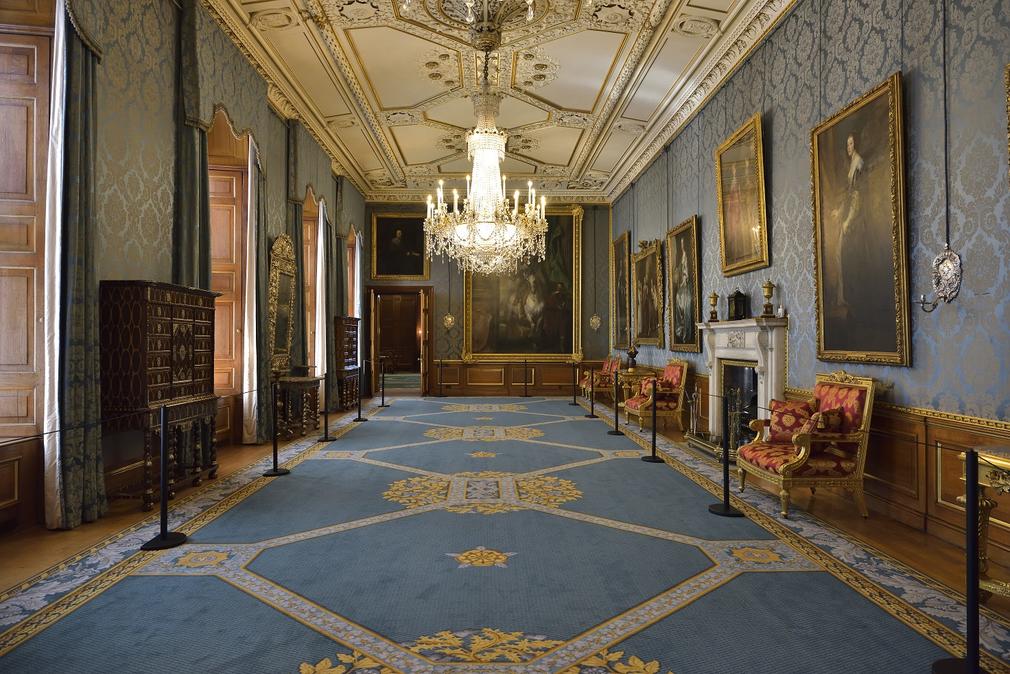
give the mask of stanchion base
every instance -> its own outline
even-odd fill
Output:
[[[744,517],[744,514],[739,510],[733,507],[720,502],[721,503],[712,504],[707,508],[711,514],[727,517]]]
[[[162,550],[176,547],[186,542],[187,538],[186,534],[179,532],[169,531],[163,539],[160,534],[145,543],[141,546],[141,550],[149,551],[154,550]]]
[[[593,414],[585,414],[584,416],[585,418],[594,419],[599,418],[597,415]]]
[[[579,406],[579,403],[574,401],[567,404],[570,406]]]
[[[285,475],[290,474],[290,470],[283,468],[271,468],[263,473],[263,476],[268,477],[282,476]]]
[[[662,463],[664,462],[662,458],[658,456],[647,455],[641,457],[641,461],[652,463]]]
[[[961,658],[946,658],[932,662],[931,674],[966,674],[973,671],[969,664],[967,659]],[[982,674],[986,674],[985,670],[981,669],[977,670]]]
[[[389,407],[391,406],[388,404],[381,404],[376,407],[384,408]]]
[[[606,433],[609,435],[617,436],[621,436],[625,435],[622,431],[618,430],[610,430]]]
[[[352,420],[355,422],[359,422],[357,423],[369,421],[368,420],[368,419],[363,417],[358,417]]]
[[[336,440],[336,438],[331,437],[327,434],[317,440],[317,442],[331,442]]]

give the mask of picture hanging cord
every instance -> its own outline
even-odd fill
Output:
[[[598,271],[597,266],[597,210],[594,206],[593,211],[593,258],[594,262],[593,269],[593,286],[594,308],[594,315],[598,314],[597,275]]]
[[[950,248],[950,208],[949,143],[948,94],[947,72],[948,68],[947,41],[947,0],[942,1],[942,19],[941,23],[942,37],[942,80],[943,98],[942,105],[943,127],[944,169],[945,223],[945,250]]]
[[[671,192],[670,181],[669,158],[669,144],[664,148],[665,170],[666,213],[666,220],[667,228],[669,228],[671,224],[671,208],[670,204]]]

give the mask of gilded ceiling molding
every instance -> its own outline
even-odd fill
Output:
[[[270,90],[274,89],[287,100],[288,104],[306,129],[336,166],[341,167],[341,175],[346,176],[362,194],[366,191],[361,179],[346,168],[330,142],[325,142],[317,128],[314,116],[303,114],[297,104],[291,103],[290,94],[277,83],[284,79],[282,74],[269,71],[256,53],[249,49],[242,38],[245,27],[240,20],[230,12],[220,10],[218,4],[227,7],[227,0],[200,0],[200,4],[204,8],[219,27],[265,81],[268,87],[268,104],[274,107],[269,97]],[[284,110],[278,110],[283,118]]]
[[[267,96],[268,102],[282,119],[299,119],[300,117],[296,108],[280,90],[275,85],[268,85]]]
[[[753,8],[746,18],[709,58],[701,70],[704,74],[698,84],[685,99],[670,106],[675,110],[666,124],[655,124],[645,147],[637,152],[634,161],[622,174],[621,178],[606,190],[608,198],[614,200],[640,175],[662,150],[720,88],[794,5],[797,0],[767,0]]]
[[[332,25],[332,21],[325,8],[318,0],[306,0],[306,4],[313,20],[337,64],[345,85],[351,89],[358,114],[365,120],[373,139],[377,139],[383,152],[387,170],[392,169],[389,173],[392,179],[399,183],[403,183],[405,177],[399,166],[395,153],[382,129],[382,125],[373,112],[343,52]],[[368,190],[359,188],[362,193],[367,196]]]

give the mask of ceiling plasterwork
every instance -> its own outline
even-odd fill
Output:
[[[507,22],[501,46],[489,63],[489,81],[504,95],[497,123],[509,131],[504,170],[512,179],[532,179],[551,200],[611,201],[642,171],[796,0],[598,0],[588,9],[581,0],[536,0],[533,22],[525,21],[525,2],[517,2]],[[476,90],[484,58],[470,47],[464,0],[412,0],[408,11],[401,10],[401,0],[202,0],[267,80],[271,105],[287,118],[298,117],[333,158],[335,170],[347,175],[370,201],[402,201],[425,196],[439,178],[461,178],[467,171],[464,133],[475,122],[469,96]]]

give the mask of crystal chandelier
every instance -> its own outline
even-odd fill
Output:
[[[503,275],[516,272],[521,263],[544,260],[547,227],[545,196],[538,199],[532,181],[528,182],[525,196],[517,189],[509,199],[505,176],[501,175],[500,164],[504,160],[507,132],[496,128],[495,121],[502,95],[491,91],[488,76],[490,52],[500,46],[504,3],[484,0],[479,19],[473,15],[474,0],[466,0],[473,44],[484,54],[483,75],[480,90],[472,96],[477,123],[466,135],[468,159],[472,161],[472,172],[467,176],[466,193],[461,202],[458,190],[453,189],[451,204],[445,193],[444,182],[440,180],[434,199],[430,194],[427,200],[427,215],[424,223],[425,251],[428,256],[443,255],[455,260],[463,271],[489,275]],[[532,0],[526,0],[528,21],[532,19]]]

